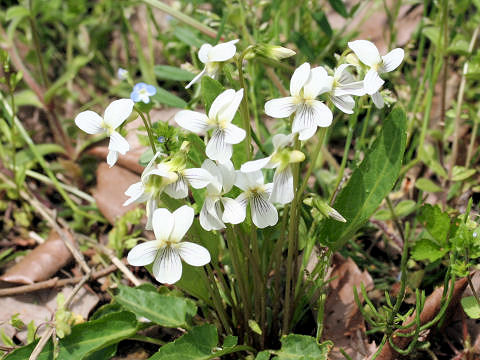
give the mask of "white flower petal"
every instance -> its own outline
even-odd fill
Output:
[[[274,226],[278,221],[278,215],[277,211],[275,207],[267,198],[267,194],[262,194],[258,193],[251,197],[250,201],[252,221],[259,228],[264,228],[268,226]]]
[[[142,182],[145,182],[149,172],[150,172],[152,168],[155,164],[156,160],[161,154],[160,152],[157,152],[152,158],[144,169],[141,176]]]
[[[235,94],[232,99],[227,106],[221,108],[217,114],[218,120],[219,122],[223,122],[230,123],[233,119],[243,98],[243,88],[238,91]]]
[[[177,181],[174,182],[166,186],[164,190],[166,194],[175,199],[182,199],[188,196],[188,185],[185,178],[181,177],[178,177]]]
[[[233,164],[230,160],[228,160],[224,163],[219,164],[217,168],[221,174],[222,182],[222,186],[224,190],[224,193],[226,193],[230,191],[230,190],[233,186],[235,182],[236,175],[235,170]]]
[[[190,242],[182,242],[179,246],[178,250],[181,258],[188,264],[194,266],[203,266],[207,264],[211,261],[210,253],[206,248],[198,244]]]
[[[257,171],[245,173],[240,171],[236,171],[236,177],[235,186],[236,186],[241,189],[241,190],[246,191],[250,188],[256,187],[258,185],[263,185],[264,183],[264,179],[263,174],[261,171]]]
[[[148,241],[137,245],[129,251],[127,258],[128,263],[133,266],[144,266],[150,264],[154,261],[157,254],[159,250],[159,241]]]
[[[195,111],[187,110],[182,110],[177,112],[174,118],[177,124],[183,128],[197,134],[203,133],[207,130],[209,126],[207,122],[209,118],[204,114]]]
[[[194,77],[185,87],[185,89],[189,89],[192,85],[198,82],[204,75],[206,71],[206,68],[204,68],[201,72]]]
[[[108,154],[107,153],[107,158],[106,160],[109,167],[113,167],[117,161],[118,159],[119,153],[118,151],[110,150]]]
[[[125,191],[125,195],[129,197],[123,204],[123,206],[127,206],[134,202],[142,202],[147,200],[147,198],[148,194],[145,194],[145,190],[144,186],[142,182],[138,182],[129,186],[129,188]]]
[[[290,165],[287,168],[281,171],[276,171],[274,175],[273,186],[271,194],[269,200],[273,203],[287,204],[293,200],[294,196],[293,177]]]
[[[329,79],[329,77],[326,71],[323,67],[319,66],[314,68],[310,70],[310,76],[308,80],[303,87],[304,91],[304,98],[311,99],[315,98],[322,93],[330,90],[333,82],[333,78]]]
[[[205,231],[217,230],[225,228],[225,224],[221,221],[216,212],[216,208],[215,203],[208,197],[206,197],[199,216],[200,224]]]
[[[225,141],[229,144],[237,144],[244,140],[244,139],[246,135],[246,131],[239,127],[233,124],[229,124],[224,130],[225,134]]]
[[[170,237],[170,241],[179,242],[185,235],[188,230],[191,226],[193,222],[194,216],[194,212],[193,208],[186,205],[182,206],[173,212],[174,221],[174,225]]]
[[[201,62],[205,64],[209,61],[208,56],[209,51],[214,47],[211,44],[205,43],[200,48],[198,53],[198,57]]]
[[[126,139],[117,132],[113,131],[110,135],[109,150],[117,151],[118,152],[123,155],[130,150],[130,147]]]
[[[364,83],[363,80],[361,81],[356,81],[347,83],[343,83],[334,89],[333,94],[334,96],[353,95],[357,96],[361,96],[365,95]]]
[[[380,109],[384,107],[384,101],[382,95],[379,93],[381,92],[377,92],[371,95],[371,97],[373,102],[378,109]]]
[[[246,162],[246,163],[242,164],[240,171],[246,173],[257,171],[261,169],[266,167],[271,160],[272,156],[270,156],[265,158]]]
[[[354,52],[361,62],[368,66],[373,67],[381,62],[381,58],[377,48],[372,42],[365,40],[357,40],[348,43],[349,48]]]
[[[168,241],[171,233],[174,226],[174,217],[171,212],[164,208],[158,208],[153,212],[152,221],[152,225],[155,236],[157,240]]]
[[[229,106],[229,105],[233,100],[235,96],[235,90],[231,89],[227,89],[218,95],[213,102],[211,106],[208,114],[208,118],[213,121],[217,121],[216,120],[220,113],[222,109],[223,109]]]
[[[206,187],[210,183],[215,180],[207,170],[200,168],[191,168],[183,170],[183,175],[188,182],[193,188],[198,189]]]
[[[333,103],[338,109],[347,114],[353,114],[353,109],[355,105],[355,102],[351,95],[344,95],[342,96],[331,96],[331,99]]]
[[[290,116],[296,109],[296,105],[294,101],[294,97],[284,97],[282,98],[274,99],[270,100],[265,103],[265,113],[269,116],[276,118],[285,118]]]
[[[378,73],[378,72],[373,69],[370,69],[365,76],[364,81],[363,79],[364,85],[364,89],[367,94],[371,95],[379,90],[384,83],[384,80],[381,79]]]
[[[222,163],[229,161],[232,155],[232,145],[227,143],[225,137],[225,132],[222,130],[217,128],[214,131],[206,147],[206,154],[210,159],[218,161]]]
[[[309,104],[304,104],[300,106],[296,113],[292,126],[292,132],[296,133],[304,130],[309,129],[308,133],[312,132],[312,130],[315,134],[317,126],[326,127],[330,125],[333,119],[333,115],[330,109],[326,105],[319,101],[315,100],[311,100]]]
[[[154,212],[157,208],[157,201],[154,197],[150,197],[147,201],[146,207],[147,223],[145,229],[148,230],[153,230],[153,224],[152,226],[153,220],[153,216]]]
[[[292,76],[290,83],[290,92],[292,96],[296,96],[299,95],[300,91],[305,84],[308,80],[310,75],[310,64],[308,63],[304,63],[295,70]]]
[[[111,128],[115,129],[123,123],[131,114],[133,109],[134,103],[131,99],[120,99],[112,102],[106,109],[104,115],[104,122],[110,126]]]
[[[238,224],[244,221],[246,216],[246,212],[244,211],[244,207],[238,202],[234,199],[229,198],[225,197],[221,197],[221,201],[224,207],[224,213],[223,211],[222,221],[226,223]]]
[[[152,271],[154,276],[159,283],[173,284],[179,280],[180,280],[182,273],[182,266],[181,261],[178,250],[169,246],[165,246],[160,252],[155,259]]]
[[[382,56],[383,64],[382,64],[383,69],[381,69],[385,72],[390,72],[396,69],[402,62],[404,58],[404,50],[400,48],[396,48],[394,49],[384,56]]]
[[[287,134],[289,135],[281,134],[277,134],[273,136],[272,141],[275,150],[277,150],[281,148],[283,148],[288,145],[291,145],[293,141],[293,134]]]
[[[314,136],[318,128],[316,127],[311,127],[313,128],[309,128],[303,129],[298,132],[299,136],[299,140],[304,141],[309,139]]]
[[[230,59],[234,56],[236,52],[236,48],[235,44],[239,41],[237,40],[233,40],[228,42],[216,45],[208,52],[208,62],[221,62],[226,61]]]
[[[84,111],[78,114],[75,118],[75,123],[80,129],[89,134],[98,134],[103,132],[106,130],[102,126],[103,118],[95,112],[87,110],[89,111]]]
[[[352,64],[348,64],[344,63],[346,64],[342,64],[337,67],[334,72],[334,77],[336,81],[342,82],[342,78],[344,80],[348,80],[348,78],[345,78],[345,75],[350,75],[351,74],[345,71],[344,70],[351,66],[353,66]]]

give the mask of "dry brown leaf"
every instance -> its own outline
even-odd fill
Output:
[[[100,211],[111,224],[114,224],[116,219],[137,206],[137,204],[132,204],[128,206],[123,206],[123,204],[128,198],[124,193],[130,185],[140,181],[139,176],[130,171],[119,166],[115,166],[111,168],[105,163],[101,163],[97,169],[96,175],[97,179],[97,186],[92,192]]]
[[[27,328],[18,331],[12,326],[8,322],[12,316],[18,313],[21,320],[26,324],[33,320],[36,326],[51,321],[57,306],[56,299],[58,293],[61,291],[66,299],[74,287],[68,286],[61,290],[57,289],[47,289],[31,293],[0,298],[0,319],[1,327],[9,337],[17,336],[18,339],[25,343],[27,336]],[[76,314],[81,315],[83,319],[87,319],[90,312],[96,305],[99,300],[98,296],[87,291],[83,286],[76,295],[70,307],[70,311]],[[37,335],[41,335],[47,327],[42,326]]]
[[[365,325],[363,317],[356,304],[354,298],[354,286],[360,293],[360,284],[363,284],[367,290],[373,288],[373,280],[367,271],[361,271],[352,259],[344,259],[340,254],[335,254],[333,258],[330,288],[325,305],[325,313],[323,338],[333,341],[335,346],[330,354],[329,359],[342,359],[346,358],[340,353],[339,348],[342,348],[352,359],[357,360],[365,359],[373,353],[375,349],[375,343],[369,344],[365,334]]]
[[[48,239],[44,243],[39,245],[15,265],[9,269],[5,274],[0,277],[0,280],[11,283],[31,284],[37,281],[47,280],[59,270],[69,263],[73,257],[58,234],[52,230],[49,235]],[[65,232],[73,243],[73,238],[69,232]]]

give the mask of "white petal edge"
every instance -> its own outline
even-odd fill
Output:
[[[104,122],[114,129],[121,125],[131,114],[133,109],[134,103],[131,99],[120,99],[112,102],[106,109],[104,115]]]
[[[353,98],[349,95],[344,95],[342,96],[331,96],[332,103],[341,111],[347,114],[353,114],[353,109],[355,105],[355,102]]]
[[[365,76],[364,81],[363,79],[364,85],[364,89],[367,94],[371,95],[378,91],[382,86],[384,84],[384,80],[381,79],[377,71],[370,69]]]
[[[214,46],[208,53],[208,62],[221,62],[226,61],[230,59],[236,54],[236,48],[235,44],[239,41],[237,40],[233,40],[228,42],[219,44]]]
[[[233,119],[243,98],[243,89],[240,89],[240,90],[236,92],[232,99],[228,104],[227,106],[221,108],[217,114],[218,120],[218,121],[223,122],[230,123]]]
[[[270,100],[265,103],[265,113],[269,116],[275,118],[285,118],[290,116],[296,109],[296,105],[294,101],[294,97],[284,97]]]
[[[182,242],[178,247],[180,257],[188,264],[194,266],[203,266],[207,264],[211,261],[211,257],[209,251],[204,247],[198,244],[190,242]]]
[[[80,129],[89,134],[98,134],[103,132],[106,130],[102,126],[103,118],[94,111],[87,110],[80,113],[75,117],[75,123]]]
[[[227,89],[218,95],[213,102],[208,113],[208,118],[213,121],[215,121],[219,115],[220,111],[228,106],[233,100],[235,96],[235,90],[231,89]]]
[[[378,109],[382,109],[384,106],[384,101],[382,95],[379,93],[381,92],[377,92],[371,95],[371,97],[373,102]]]
[[[274,175],[272,192],[269,199],[272,203],[276,203],[285,204],[289,203],[293,200],[294,196],[293,181],[293,177],[290,166],[282,171],[276,171]]]
[[[170,240],[175,242],[179,242],[185,235],[191,226],[193,222],[194,216],[194,210],[190,206],[184,205],[173,212],[174,221],[174,225],[170,236]]]
[[[130,147],[126,139],[116,131],[113,131],[110,135],[109,150],[111,150],[119,152],[120,154],[125,155],[130,149]]]
[[[214,47],[210,44],[206,43],[200,47],[198,54],[198,57],[201,62],[205,64],[209,61],[208,59],[208,55],[209,51]]]
[[[148,241],[137,245],[128,252],[127,259],[128,263],[133,266],[144,266],[150,264],[154,261],[159,249],[159,241]]]
[[[209,118],[204,114],[195,111],[187,110],[181,110],[175,114],[174,118],[176,123],[181,127],[194,133],[199,134],[203,133],[207,130],[209,126],[207,122]]]
[[[154,276],[159,283],[173,284],[181,279],[182,273],[182,266],[181,261],[178,250],[173,248],[169,246],[165,246],[160,252],[154,262],[152,271]]]
[[[183,175],[191,186],[196,189],[204,188],[215,179],[210,174],[207,170],[200,168],[191,168],[183,170]]]
[[[233,124],[230,124],[224,129],[225,133],[225,141],[229,144],[237,144],[244,140],[244,139],[246,135],[246,131],[243,129]]]
[[[231,159],[232,153],[232,145],[227,143],[225,139],[225,132],[219,129],[215,129],[206,147],[206,154],[209,159],[215,160],[221,163],[225,163]]]
[[[387,54],[386,55],[382,57],[383,63],[383,71],[386,72],[390,72],[396,69],[402,62],[404,58],[404,50],[400,48],[395,48]]]
[[[365,40],[356,40],[348,43],[349,48],[353,51],[362,63],[370,67],[373,67],[381,62],[381,58],[378,50],[376,46],[372,42]]]
[[[164,208],[159,208],[154,210],[152,218],[152,225],[155,236],[157,240],[168,241],[171,233],[174,226],[174,217],[171,212]]]
[[[198,82],[204,75],[206,71],[206,68],[204,68],[201,72],[194,77],[185,87],[185,89],[189,89],[192,85]]]
[[[291,78],[290,85],[290,95],[295,96],[299,95],[300,91],[305,84],[308,80],[310,75],[310,65],[309,63],[305,63],[301,65],[294,71],[294,72]]]
[[[182,199],[188,196],[188,185],[186,181],[183,177],[179,177],[176,181],[171,183],[166,186],[164,190],[166,194],[175,199]]]
[[[270,156],[265,158],[251,161],[249,161],[241,165],[240,171],[246,173],[257,171],[262,169],[266,167],[270,161],[272,157],[273,156]]]
[[[222,221],[226,223],[238,224],[244,221],[246,216],[246,212],[242,211],[245,209],[243,207],[237,200],[225,197],[221,197],[221,201],[224,207],[224,212],[222,217]]]
[[[314,68],[310,70],[310,76],[308,80],[305,84],[303,88],[304,88],[304,98],[313,99],[322,93],[330,90],[332,82],[333,82],[333,78],[329,81],[327,72],[323,67],[319,66]]]
[[[119,153],[118,151],[110,150],[108,154],[107,155],[107,160],[106,158],[107,164],[108,164],[110,168],[114,166],[118,159]]]
[[[129,197],[123,204],[123,206],[127,206],[134,202],[140,202],[142,201],[138,201],[145,195],[144,189],[145,190],[144,186],[142,182],[138,182],[129,186],[129,188],[125,191],[125,195]]]
[[[268,200],[267,194],[262,195],[258,195],[250,199],[251,213],[253,223],[259,228],[264,228],[270,226],[274,226],[278,221],[278,213],[274,205]]]

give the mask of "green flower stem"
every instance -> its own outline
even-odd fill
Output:
[[[352,140],[355,127],[358,119],[359,113],[361,111],[361,107],[357,106],[355,113],[349,118],[348,132],[343,155],[342,160],[335,184],[334,190],[331,194],[328,202],[332,206],[333,199],[338,190],[344,174],[345,169],[349,151]]]
[[[292,277],[295,264],[293,260],[294,253],[296,252],[295,245],[295,241],[297,226],[297,215],[298,217],[297,208],[299,199],[301,195],[298,189],[299,173],[300,167],[298,163],[294,165],[293,177],[294,175],[294,198],[291,203],[288,236],[288,247],[286,267],[287,272],[286,275],[286,279],[283,320],[282,332],[285,336],[288,333],[290,325],[290,320],[292,293]],[[297,134],[295,137],[294,150],[300,150],[300,142]]]
[[[243,70],[243,61],[245,57],[250,50],[252,46],[248,46],[240,55],[237,60],[237,69],[238,67],[240,85],[244,90],[244,92],[241,104],[241,112],[244,124],[244,128],[246,132],[246,138],[245,142],[246,146],[247,161],[251,160],[252,156],[251,151],[251,134],[250,117],[248,105],[248,91],[244,77]]]
[[[466,158],[465,163],[465,168],[469,168],[473,153],[475,143],[476,135],[478,130],[480,113],[480,106],[476,116],[473,120],[474,121],[474,125],[472,130]]]
[[[174,17],[178,20],[198,30],[204,34],[214,39],[217,37],[217,33],[212,29],[198,21],[183,13],[158,0],[141,0],[145,3],[157,8],[162,11]]]
[[[254,260],[253,263],[255,268],[254,270],[256,278],[255,284],[258,282],[258,290],[256,298],[260,298],[260,327],[262,330],[261,343],[261,347],[264,347],[266,332],[266,294],[267,290],[265,281],[262,270],[261,265],[262,264],[260,255],[257,231],[256,227],[252,224],[252,251]]]
[[[142,335],[137,334],[128,338],[128,340],[133,340],[138,341],[145,342],[157,345],[162,346],[166,344],[165,342],[159,339],[154,339],[156,338],[149,337]]]
[[[0,100],[9,116],[13,119],[15,125],[18,129],[21,136],[27,144],[29,148],[32,152],[35,158],[39,163],[50,179],[59,193],[73,212],[83,216],[97,221],[105,224],[105,219],[102,217],[88,213],[80,209],[70,198],[66,192],[62,187],[54,174],[43,157],[38,151],[33,141],[23,126],[21,122],[18,117],[14,116],[12,110],[1,93],[0,94]]]
[[[215,307],[223,326],[227,333],[232,334],[232,327],[229,320],[230,320],[229,316],[226,314],[225,309],[218,288],[217,282],[212,271],[211,266],[207,264],[205,267],[208,277],[209,291],[210,289],[212,297]]]
[[[156,149],[155,145],[152,131],[148,121],[142,112],[142,111],[139,110],[137,106],[135,106],[135,109],[138,114],[142,119],[147,132],[151,148],[153,152],[153,154],[156,154]]]

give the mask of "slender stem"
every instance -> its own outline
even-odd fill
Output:
[[[154,338],[142,335],[137,334],[128,338],[128,340],[134,340],[138,341],[145,342],[157,345],[162,346],[166,344],[165,342],[159,339]]]
[[[155,144],[152,131],[148,121],[142,112],[136,106],[135,109],[139,115],[142,119],[148,135],[150,145],[154,155],[157,151],[156,150]]]
[[[144,2],[168,14],[182,22],[193,27],[201,32],[206,35],[214,39],[217,37],[217,32],[205,25],[194,19],[182,12],[173,8],[166,4],[158,0],[141,0]]]
[[[241,105],[241,112],[244,124],[244,128],[246,132],[246,136],[245,143],[246,147],[247,161],[251,159],[252,156],[251,151],[251,134],[250,117],[248,105],[248,91],[244,77],[243,70],[243,61],[246,55],[250,50],[251,46],[245,49],[239,57],[237,61],[237,66],[238,68],[240,85],[244,91],[242,100]]]
[[[232,328],[230,324],[229,318],[225,311],[218,288],[218,286],[210,265],[205,266],[209,281],[206,283],[211,291],[212,298],[217,312],[224,328],[228,333],[232,334]]]
[[[455,118],[454,139],[452,147],[452,152],[450,160],[450,164],[448,174],[449,181],[451,181],[453,174],[453,169],[455,165],[458,152],[458,142],[460,127],[460,118],[465,89],[466,83],[466,76],[468,72],[469,63],[470,62],[466,61],[463,67],[463,71],[458,94],[457,99],[457,105]],[[475,30],[470,41],[468,52],[472,53],[475,44],[480,28],[480,26],[475,29]]]
[[[470,165],[470,163],[472,158],[474,145],[475,143],[476,135],[478,131],[480,112],[480,107],[475,118],[474,119],[474,125],[472,130],[466,158],[465,162],[465,166],[467,169]]]
[[[286,335],[288,333],[290,324],[290,308],[292,297],[292,277],[295,264],[293,258],[295,250],[294,246],[295,246],[296,223],[298,200],[301,196],[298,190],[299,173],[300,165],[297,163],[294,168],[293,174],[294,178],[293,182],[294,192],[294,198],[291,204],[288,235],[288,247],[286,267],[287,272],[286,277],[286,284],[284,302],[284,308],[282,334]],[[298,135],[296,135],[294,149],[299,151],[300,147],[300,142],[298,139]]]

